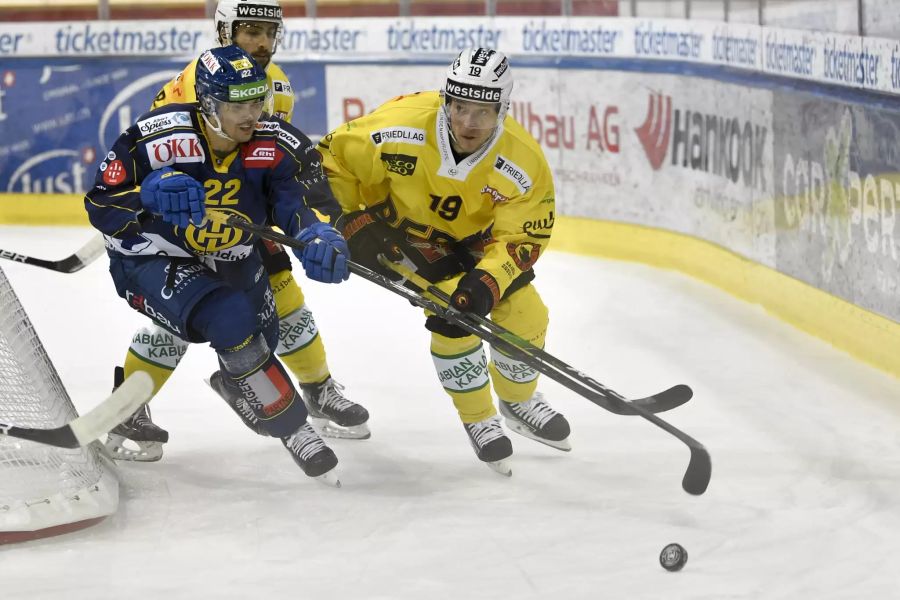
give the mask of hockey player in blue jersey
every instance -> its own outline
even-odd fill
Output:
[[[349,277],[347,244],[336,228],[319,220],[316,211],[339,225],[341,211],[321,170],[320,157],[307,137],[283,120],[262,114],[270,93],[265,72],[237,45],[205,51],[197,62],[196,89],[198,104],[171,104],[143,115],[117,139],[98,170],[94,186],[84,202],[92,225],[105,234],[110,260],[110,269],[118,294],[134,308],[177,336],[192,342],[209,342],[218,355],[220,368],[209,381],[251,429],[280,439],[306,474],[335,485],[337,458],[307,422],[307,410],[283,366],[272,353],[278,342],[278,321],[273,295],[254,236],[205,220],[207,208],[233,214],[257,224],[273,224],[307,244],[304,249],[295,251],[309,279],[336,284]]]

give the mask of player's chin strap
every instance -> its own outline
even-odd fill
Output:
[[[201,113],[206,124],[216,135],[230,142],[239,143],[224,132],[222,128],[221,121],[216,114],[212,118],[206,110],[202,110]],[[218,125],[213,124],[212,119],[214,117]]]

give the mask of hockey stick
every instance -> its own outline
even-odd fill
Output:
[[[680,440],[690,449],[691,457],[682,482],[683,489],[691,494],[698,495],[705,492],[711,477],[711,460],[708,452],[701,443],[655,415],[639,404],[632,404],[617,394],[607,395],[553,367],[538,356],[530,354],[511,340],[520,338],[499,335],[483,324],[470,319],[471,315],[440,304],[375,272],[352,261],[348,261],[351,272],[410,301],[414,305],[432,312],[487,342],[505,354],[523,362],[601,407],[620,414],[637,414]],[[269,228],[251,223],[239,217],[212,210],[207,212],[207,217],[211,220],[293,248],[301,248],[305,245],[293,238],[273,231]],[[671,390],[678,390],[681,386],[677,386]]]
[[[85,245],[73,254],[63,259],[54,261],[36,258],[16,253],[11,251],[0,249],[0,258],[7,259],[12,261],[41,267],[63,273],[73,273],[80,270],[92,262],[105,251],[105,244],[102,236],[96,234]]]
[[[613,397],[622,402],[618,404],[599,400],[595,402],[608,411],[620,415],[638,415],[629,406],[638,406],[651,413],[666,412],[684,404],[692,398],[693,392],[689,386],[680,384],[648,397],[630,400],[547,352],[492,321],[479,315],[470,313],[459,313],[463,317],[469,319],[520,348],[534,359],[545,363],[557,370],[564,376],[574,379],[587,388],[592,388],[605,397]],[[415,265],[406,257],[399,263],[392,262],[382,256],[378,258],[382,265],[393,270],[404,278],[398,284],[408,281],[423,293],[429,295],[440,303],[441,307],[450,307],[450,296],[415,272]]]
[[[486,318],[470,313],[463,313],[450,306],[450,296],[408,268],[411,263],[407,258],[405,263],[393,263],[381,257],[379,262],[392,269],[425,293],[430,294],[440,302],[439,307],[444,310],[436,314],[481,338],[506,354],[527,364],[573,391],[614,414],[641,416],[674,436],[687,445],[692,454],[682,482],[683,490],[695,495],[704,494],[711,477],[711,459],[705,447],[695,439],[655,416],[654,411],[668,410],[686,402],[693,396],[689,386],[679,385],[647,398],[631,401],[563,362],[555,357]],[[542,367],[558,370],[554,372]]]
[[[0,435],[18,438],[63,448],[75,448],[88,445],[124,421],[151,398],[153,390],[153,380],[145,371],[137,371],[130,376],[108,397],[86,414],[60,427],[47,429],[14,426],[0,423]]]

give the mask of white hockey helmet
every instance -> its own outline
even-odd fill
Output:
[[[495,50],[483,48],[473,48],[461,52],[448,68],[446,79],[441,91],[445,107],[449,98],[473,102],[500,104],[496,124],[502,123],[508,110],[514,82],[510,71],[508,59],[504,53]]]
[[[220,0],[217,5],[214,18],[216,28],[217,38],[222,46],[232,45],[236,24],[245,21],[259,21],[276,23],[278,27],[273,54],[283,36],[283,10],[278,0]]]

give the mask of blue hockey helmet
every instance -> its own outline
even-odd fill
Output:
[[[221,130],[223,109],[231,105],[238,106],[252,114],[254,120],[258,120],[265,108],[269,108],[271,103],[271,93],[266,73],[247,52],[235,45],[209,49],[202,53],[197,62],[195,81],[196,96],[207,124],[218,134],[227,137]]]

